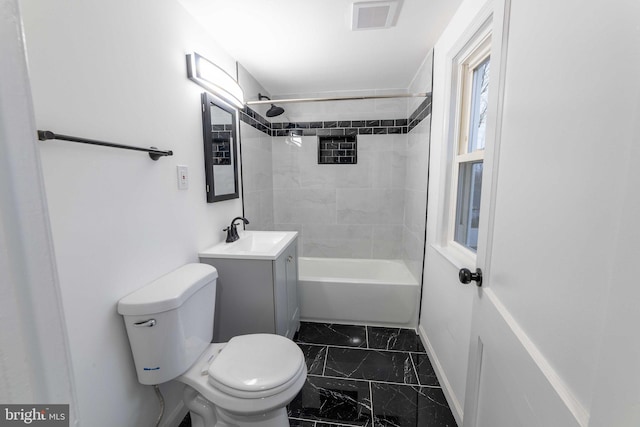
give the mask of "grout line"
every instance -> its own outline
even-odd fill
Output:
[[[339,423],[327,420],[320,420],[310,419],[295,417],[289,417],[289,419],[301,421],[312,422],[315,426],[319,423],[327,424],[332,426],[343,427],[359,427],[359,425],[355,424],[349,424]]]
[[[370,402],[371,406],[371,417],[372,427],[375,426],[374,415],[374,405],[373,400],[372,385],[372,381],[368,381],[369,383]]]
[[[376,380],[372,380],[359,378],[352,378],[333,376],[329,375],[307,374],[308,377],[321,378],[352,381],[369,382],[391,385],[408,386],[414,387],[435,388],[443,388],[440,386],[434,386],[415,384],[404,383],[387,381]]]
[[[326,375],[325,374],[327,361],[329,350],[329,345],[325,346],[326,349],[324,361],[322,373],[322,376]]]
[[[369,337],[368,333],[369,325],[365,326],[365,332],[366,348],[369,349]]]
[[[412,355],[411,357],[411,353],[409,353],[409,357],[411,361],[414,371],[417,380],[419,385],[421,385],[420,380],[418,373],[417,368],[415,364]]]
[[[298,341],[297,344],[300,344],[316,346],[328,346],[337,348],[348,349],[363,350],[382,351],[400,353],[407,353],[428,354],[425,352],[416,351],[408,350],[400,350],[384,349],[372,348],[358,347],[338,345],[331,344],[327,344],[311,343]]]

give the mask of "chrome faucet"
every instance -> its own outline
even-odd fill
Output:
[[[242,220],[245,224],[249,224],[249,222],[246,218],[242,217],[237,217],[232,220],[232,221],[229,227],[226,227],[226,228],[222,230],[227,232],[226,243],[230,243],[235,241],[239,239],[239,234],[238,236],[236,221],[238,220]]]

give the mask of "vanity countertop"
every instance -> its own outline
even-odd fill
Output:
[[[199,253],[199,258],[247,259],[268,260],[274,260],[278,258],[285,249],[297,236],[299,232],[291,231],[245,231],[240,233],[240,239],[231,243],[222,242],[211,247]]]

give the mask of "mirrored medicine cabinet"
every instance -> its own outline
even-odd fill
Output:
[[[207,202],[210,203],[237,198],[239,197],[238,181],[237,132],[236,110],[218,101],[211,95],[205,92],[201,94],[205,166],[205,171]]]

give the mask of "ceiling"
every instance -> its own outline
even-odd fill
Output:
[[[386,29],[351,31],[351,13],[353,0],[179,0],[183,5],[207,30],[221,46],[241,63],[272,95],[313,94],[329,92],[394,89],[404,90],[408,87],[418,68],[462,0],[401,0],[396,26]]]

